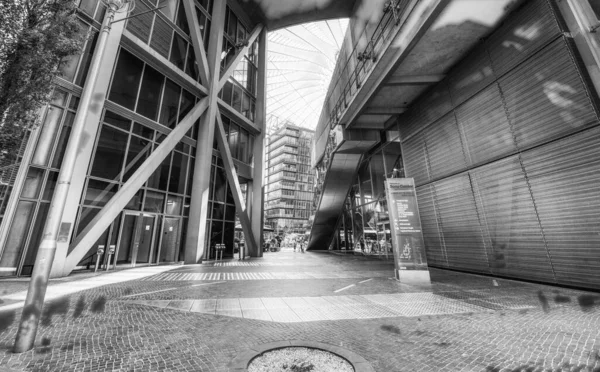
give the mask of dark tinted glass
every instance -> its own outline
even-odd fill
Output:
[[[179,112],[178,121],[179,122],[184,118],[186,114],[190,112],[190,111],[194,105],[195,100],[195,96],[184,89],[183,91],[182,98],[180,104],[180,108]]]
[[[103,125],[95,154],[94,161],[91,172],[92,176],[118,181],[120,180],[120,175],[125,157],[125,152],[127,143],[128,135],[119,130]]]
[[[179,69],[183,70],[184,68],[186,57],[186,53],[188,44],[183,37],[177,33],[173,33],[173,40],[170,58],[169,58],[172,63],[176,65]]]
[[[164,78],[162,74],[147,65],[146,66],[136,110],[140,114],[153,120],[157,119],[160,97]]]
[[[159,122],[164,125],[170,127],[174,127],[176,123],[178,106],[179,106],[180,91],[180,87],[169,79],[166,79],[165,90],[163,97]]]
[[[122,48],[119,57],[113,78],[109,99],[110,100],[127,108],[133,110],[135,103],[142,72],[143,62]]]

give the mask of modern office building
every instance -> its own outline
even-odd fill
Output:
[[[310,154],[311,142],[315,131],[285,123],[272,129],[272,133],[267,136],[265,196],[265,212],[266,224],[273,229],[275,234],[281,235],[287,233],[304,234],[307,230],[312,210],[314,179],[315,170],[311,168]]]
[[[600,14],[597,1],[523,1],[402,1],[389,3],[379,25],[360,34],[349,31],[316,132],[313,163],[320,171],[320,196],[308,249],[319,249],[333,241],[356,241],[374,230],[382,236],[388,232],[389,220],[383,180],[392,177],[414,177],[428,263],[432,266],[535,281],[600,289],[600,130],[598,98],[600,55],[598,29]]]

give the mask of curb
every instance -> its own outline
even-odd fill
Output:
[[[240,352],[228,365],[229,372],[245,372],[250,362],[256,357],[267,351],[289,347],[304,347],[318,349],[332,353],[347,360],[353,367],[355,372],[374,372],[373,368],[369,362],[359,355],[347,349],[326,343],[302,340],[286,340],[257,345],[245,351]]]

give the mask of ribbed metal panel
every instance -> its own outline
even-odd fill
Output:
[[[430,169],[430,176],[432,180],[458,172],[466,168],[466,163],[462,147],[460,135],[454,114],[455,113],[451,112],[427,128],[424,133],[426,140],[427,151]]]
[[[446,258],[445,249],[440,233],[435,204],[433,187],[429,185],[425,185],[416,189],[419,211],[427,257],[428,264],[436,266],[447,266],[447,262]]]
[[[412,105],[410,110],[399,118],[400,125],[399,128],[402,139],[407,139],[425,128],[451,110],[453,106],[452,105],[450,94],[445,83],[441,82],[426,92]]]
[[[165,21],[161,19],[158,15],[155,19],[154,27],[152,32],[151,47],[164,57],[168,59],[169,57],[170,45],[172,37],[173,30],[171,26]]]
[[[136,16],[127,20],[127,24],[126,28],[133,34],[141,40],[147,43],[149,39],[150,29],[152,25],[152,21],[154,16],[153,12],[141,14],[150,10],[150,7],[141,1],[137,1],[134,9],[131,16]]]
[[[477,94],[472,98],[456,109],[456,115],[462,135],[468,164],[472,167],[516,152],[516,148],[505,111],[502,102],[500,92],[497,85],[493,84]]]
[[[494,72],[498,78],[524,60],[545,44],[560,34],[561,30],[549,5],[546,0],[530,0],[524,2],[523,7],[515,14],[509,17],[502,26],[491,35],[488,44],[488,48],[491,58]]]
[[[495,80],[495,76],[493,72],[490,58],[483,44],[474,50],[454,68],[450,72],[446,79],[453,104],[456,106],[462,103]]]
[[[490,266],[493,273],[503,275],[533,280],[554,281],[554,276],[540,225],[529,189],[518,156],[517,155],[498,161],[471,172],[478,209],[488,242]]]
[[[571,57],[565,41],[562,37],[556,40],[535,56],[499,80],[506,104],[510,119],[514,129],[517,143],[521,150],[552,140],[591,125],[596,125],[598,121],[580,75]]]
[[[442,236],[445,244],[449,267],[489,273],[488,261],[484,241],[468,174],[461,174],[433,183],[437,202],[438,216],[442,230]]]
[[[536,149],[523,153],[523,162],[530,181],[533,195],[548,244],[549,250],[559,283],[600,289],[600,128],[596,127]]]
[[[402,158],[404,162],[404,168],[407,177],[411,177],[415,179],[415,185],[420,185],[429,182],[429,177],[426,154],[425,143],[424,139],[420,136],[416,136],[402,143]]]

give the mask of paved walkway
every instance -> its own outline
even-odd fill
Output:
[[[138,371],[161,370],[186,371],[229,371],[229,365],[236,356],[262,344],[288,340],[305,340],[333,345],[350,350],[366,359],[376,371],[505,371],[600,372],[600,294],[433,269],[431,287],[415,287],[394,281],[391,262],[370,257],[311,252],[303,253],[285,250],[266,254],[264,258],[240,262],[236,260],[198,265],[149,267],[53,283],[50,288],[51,300],[46,306],[34,350],[23,354],[10,353],[20,315],[19,300],[24,293],[17,291],[3,291],[5,280],[0,280],[0,369],[0,370],[65,371]]]

